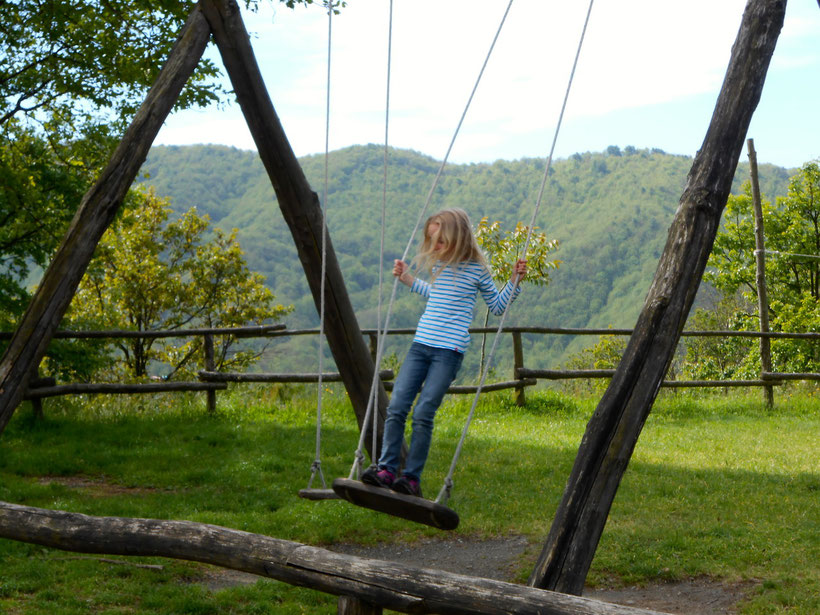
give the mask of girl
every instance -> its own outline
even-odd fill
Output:
[[[412,277],[408,264],[400,260],[394,260],[393,275],[415,292],[429,299],[419,322],[414,339],[395,382],[385,421],[381,454],[377,465],[370,466],[362,475],[363,482],[421,498],[420,477],[429,452],[435,414],[448,388],[456,376],[470,340],[468,328],[472,321],[478,292],[494,314],[500,315],[521,290],[517,283],[527,274],[526,260],[517,260],[511,280],[499,292],[494,283],[483,255],[476,241],[468,215],[462,209],[445,209],[431,216],[425,223],[423,242],[415,262],[420,270],[429,271],[431,283]],[[403,474],[397,477],[401,448],[407,416],[418,392],[421,391],[413,412],[411,441]]]

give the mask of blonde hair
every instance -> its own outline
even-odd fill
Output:
[[[487,268],[487,262],[476,240],[468,214],[461,208],[451,208],[439,211],[428,218],[424,226],[424,238],[418,253],[413,262],[419,270],[426,270],[434,280],[445,267],[464,262],[475,261]],[[438,229],[431,230],[430,226],[438,222]],[[439,242],[443,243],[442,249],[437,251],[436,248]],[[439,265],[434,272],[435,265]]]

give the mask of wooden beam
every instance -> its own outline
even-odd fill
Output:
[[[111,158],[94,185],[85,195],[73,220],[60,246],[47,269],[0,362],[0,433],[4,430],[15,409],[22,399],[33,367],[39,364],[76,291],[101,237],[112,221],[145,159],[153,141],[188,79],[197,65],[210,37],[208,25],[198,5],[192,12],[157,79]]]
[[[770,383],[775,383],[772,381],[783,380],[820,380],[820,373],[791,373],[769,372],[761,372],[762,379]]]
[[[199,378],[208,382],[266,383],[317,383],[320,375],[316,373],[247,373],[206,371],[199,371]],[[321,374],[323,382],[337,382],[342,381],[342,374],[335,372]],[[380,370],[380,379],[394,379],[394,370]]]
[[[538,384],[536,378],[527,378],[510,381],[505,381],[485,384],[481,388],[481,392],[488,392],[511,389],[527,386],[534,386]],[[475,394],[478,390],[478,385],[451,385],[447,390],[447,394]],[[394,386],[394,382],[387,381],[383,383],[386,390],[392,391]]]
[[[218,526],[192,522],[120,517],[98,517],[0,502],[0,537],[70,551],[110,555],[159,556],[211,564],[275,579],[338,596],[352,596],[368,604],[406,613],[450,613],[496,615],[528,614],[553,615],[651,615],[656,612],[541,590],[515,584],[341,554],[312,546]]]
[[[290,145],[267,92],[236,2],[232,0],[202,0],[202,8],[209,22],[223,61],[260,156],[277,196],[279,206],[292,234],[318,311],[321,307],[321,287],[323,216],[318,197],[309,184]],[[339,264],[328,235],[326,244],[325,307],[325,330],[328,343],[354,408],[361,430],[365,417],[375,368],[348,296]],[[381,434],[388,399],[383,387],[378,385],[378,430]],[[369,450],[373,437],[368,437],[364,439]]]
[[[767,70],[785,15],[786,0],[748,0],[725,77],[705,139],[693,162],[666,245],[637,323],[618,368],[588,425],[550,531],[530,580],[532,586],[575,594],[581,591],[620,482],[673,355],[703,274],[719,225],[751,118],[760,98]]]
[[[131,384],[109,383],[75,383],[45,387],[30,388],[23,397],[30,400],[67,395],[116,394],[147,394],[177,392],[212,392],[218,390],[225,390],[228,384],[219,382],[195,382],[172,381],[168,382],[141,383]]]

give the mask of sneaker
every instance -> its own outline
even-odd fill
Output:
[[[397,492],[417,497],[423,497],[421,492],[420,483],[418,479],[402,476],[393,482],[391,489]]]
[[[370,485],[387,488],[391,488],[396,478],[394,474],[388,470],[379,468],[372,466],[363,472],[361,479],[362,482]]]

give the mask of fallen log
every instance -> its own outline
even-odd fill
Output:
[[[657,612],[607,603],[509,583],[347,555],[299,543],[208,524],[140,518],[98,517],[0,502],[0,537],[75,552],[112,555],[159,556],[206,563],[259,575],[339,596],[354,596],[374,605],[405,613],[483,614],[496,615],[522,614],[559,615],[651,615]]]

